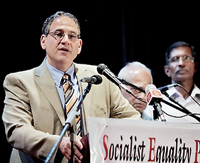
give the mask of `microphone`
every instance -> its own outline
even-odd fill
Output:
[[[129,83],[125,81],[126,80],[120,79],[113,74],[105,64],[100,64],[97,66],[97,70],[99,74],[102,74],[108,78],[108,79],[119,87],[123,89],[128,93],[134,97],[135,98],[145,103],[147,102],[143,100],[142,99],[135,96],[130,89],[125,86],[125,84]],[[141,89],[136,86],[131,84],[132,86],[133,87],[141,91],[142,92],[143,92],[145,91]],[[127,84],[130,85],[130,84],[131,83]]]
[[[151,84],[150,84],[146,86],[145,90],[146,96],[146,100],[149,105],[153,105],[155,113],[155,115],[154,119],[156,119],[158,118],[159,115],[161,119],[161,121],[166,121],[165,117],[164,116],[163,112],[161,108],[162,106],[160,102],[162,101],[162,95],[160,90],[155,87],[155,85]]]
[[[81,82],[85,82],[89,84],[101,84],[102,82],[102,77],[98,75],[94,75],[91,77],[85,77],[80,80]]]
[[[167,91],[168,90],[172,87],[175,87],[180,85],[178,84],[171,84],[169,85],[168,85],[161,87],[158,88],[162,93]]]
[[[121,82],[108,68],[105,64],[99,64],[97,68],[97,70],[99,74],[103,74],[105,76],[114,83],[118,86],[123,87]]]
[[[162,100],[162,96],[161,91],[156,88],[155,85],[151,84],[150,84],[146,86],[145,90],[146,96],[146,100],[149,105],[153,105],[154,101],[160,102]]]
[[[123,89],[128,93],[135,97],[136,99],[137,97],[123,84],[120,80],[120,79],[113,74],[105,64],[100,64],[97,66],[97,70],[99,74],[102,74],[108,78],[108,79],[119,87]],[[140,98],[137,99],[141,100]],[[144,102],[143,100],[142,102]]]
[[[122,83],[109,69],[105,64],[100,64],[97,66],[97,70],[99,74],[102,74],[108,78],[108,79],[119,87],[120,87],[126,91],[128,93],[132,95],[133,95],[131,91],[123,84]]]

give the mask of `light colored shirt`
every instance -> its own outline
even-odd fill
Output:
[[[62,80],[62,78],[65,73],[69,75],[70,76],[69,81],[71,85],[75,90],[75,92],[76,92],[78,96],[79,94],[78,87],[78,83],[75,73],[74,69],[74,65],[72,63],[72,66],[65,72],[63,72],[55,68],[48,63],[47,59],[45,59],[46,63],[46,65],[55,83],[55,85],[57,89],[59,96],[64,110],[65,106],[65,102],[64,93],[61,80]]]
[[[147,120],[153,121],[154,120],[153,115],[153,110],[154,110],[153,106],[147,104],[146,108],[145,109],[142,113],[142,119]]]
[[[150,113],[150,108],[146,109],[141,113],[141,116],[143,120],[149,120],[149,121],[153,121],[153,117],[152,114]],[[152,110],[153,110],[153,109]],[[152,111],[153,112],[153,111]]]
[[[170,95],[169,96],[173,98],[177,101],[188,110],[192,113],[195,114],[199,114],[195,116],[197,116],[200,117],[200,107],[190,96],[186,99],[184,99],[184,98],[181,93],[180,93],[173,87],[166,92]],[[165,114],[164,113],[167,122],[177,122],[194,123],[200,123],[197,120],[190,116],[180,117],[185,115],[187,115],[186,114],[174,108],[169,106],[166,104],[162,103],[162,110],[165,112],[170,115],[176,116],[177,118],[172,117]],[[194,88],[192,91],[191,96],[196,99],[197,102],[200,103],[200,89],[195,85],[194,84]],[[167,97],[163,96],[163,97],[165,100],[170,102],[170,101]]]

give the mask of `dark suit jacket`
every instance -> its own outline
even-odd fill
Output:
[[[45,61],[38,67],[26,71],[8,74],[4,81],[5,94],[6,94],[4,103],[5,103],[4,111],[2,117],[5,126],[5,130],[8,142],[14,147],[11,156],[11,162],[17,163],[26,162],[39,162],[40,159],[45,159],[54,144],[58,138],[61,131],[65,123],[65,118],[63,110],[55,84],[46,66]],[[91,91],[88,94],[84,100],[82,107],[83,111],[83,121],[85,134],[87,132],[87,117],[90,116],[108,118],[125,118],[140,119],[140,115],[123,97],[119,89],[119,88],[102,76],[103,82],[99,85],[92,85]],[[92,66],[80,64],[74,64],[77,78],[79,80],[84,77],[89,77],[97,74],[96,66]],[[82,93],[87,84],[88,83],[79,83]],[[64,157],[62,162],[68,162]],[[55,157],[53,157],[52,162],[53,162]]]

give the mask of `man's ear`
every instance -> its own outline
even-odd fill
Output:
[[[43,34],[40,39],[40,43],[43,50],[46,50],[46,36]]]
[[[83,42],[82,39],[79,39],[78,54],[80,54],[81,53],[82,47]]]
[[[169,66],[167,65],[164,66],[164,71],[167,76],[170,77]]]

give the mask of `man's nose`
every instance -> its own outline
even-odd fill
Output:
[[[70,41],[67,34],[64,34],[63,39],[62,37],[61,43],[65,43]]]
[[[178,65],[181,66],[183,66],[185,63],[182,57],[180,57],[178,61]]]
[[[145,101],[146,101],[145,97],[145,93],[141,92],[136,96],[139,98]]]

